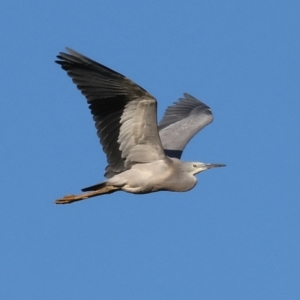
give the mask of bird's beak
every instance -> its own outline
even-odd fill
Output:
[[[219,167],[224,167],[227,165],[223,164],[216,164],[210,163],[212,164],[205,164],[206,169],[209,169]]]

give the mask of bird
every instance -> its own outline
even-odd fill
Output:
[[[196,174],[213,168],[226,166],[225,164],[196,162],[187,162],[180,160],[183,150],[195,134],[213,121],[213,115],[210,107],[185,92],[184,96],[167,108],[161,121],[157,124],[157,100],[143,88],[121,74],[67,47],[65,52],[59,52],[56,62],[68,75],[87,100],[103,150],[106,155],[108,164],[105,170],[105,181],[82,189],[83,194],[75,195],[67,195],[56,200],[55,204],[68,204],[100,195],[109,194],[118,191],[122,191],[135,194],[144,194],[161,191],[185,192],[194,188],[197,182]]]

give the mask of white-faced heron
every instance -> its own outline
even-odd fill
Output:
[[[182,152],[187,144],[194,135],[213,120],[212,112],[208,106],[186,93],[179,101],[168,107],[161,122],[157,125],[157,100],[145,90],[124,76],[88,58],[73,50],[67,48],[68,53],[59,53],[57,63],[64,69],[86,98],[94,120],[100,142],[107,157],[108,164],[105,174],[107,181],[82,189],[85,193],[78,195],[68,195],[55,201],[59,204],[66,204],[104,194],[108,194],[120,190],[131,193],[140,194],[161,191],[170,191],[183,192],[191,189],[198,183],[195,174],[211,168],[226,166],[222,164],[208,164],[200,162],[184,162],[180,160]]]

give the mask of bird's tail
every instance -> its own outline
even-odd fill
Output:
[[[78,195],[67,195],[64,197],[56,200],[55,203],[58,204],[69,204],[74,202],[83,200],[100,195],[113,193],[114,192],[121,189],[119,188],[121,187],[116,187],[108,184],[107,182],[104,182],[99,184],[82,189],[83,192],[88,191],[88,192]]]

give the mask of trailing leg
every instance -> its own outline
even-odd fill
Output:
[[[99,184],[99,189],[85,193],[77,195],[67,195],[62,198],[56,200],[55,203],[56,204],[69,204],[77,201],[86,200],[86,199],[100,195],[113,193],[114,192],[121,189],[119,188],[121,187],[117,187],[110,185],[108,185],[105,181],[103,184]]]

